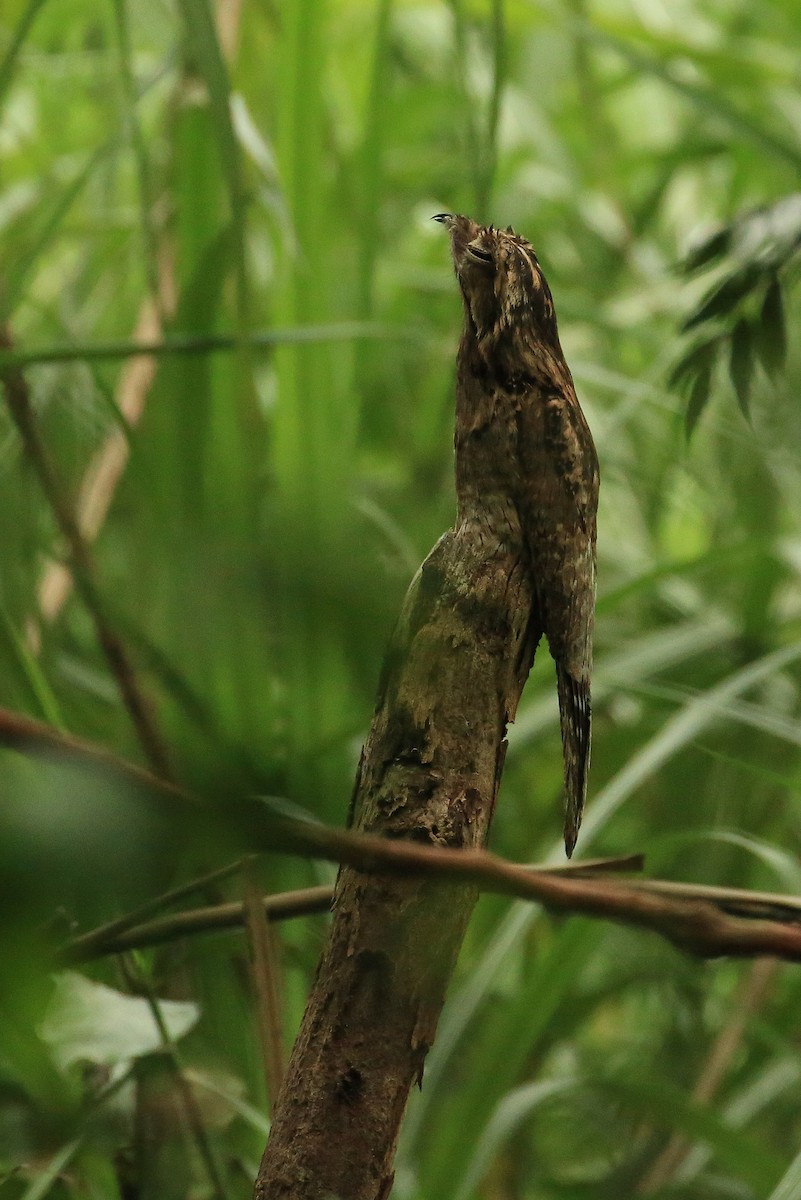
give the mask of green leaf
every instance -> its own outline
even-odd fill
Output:
[[[702,413],[709,399],[713,362],[710,361],[701,368],[694,381],[689,396],[685,418],[686,437],[689,440]]]
[[[714,260],[723,257],[729,250],[732,240],[732,226],[725,226],[707,238],[688,254],[680,265],[680,269],[683,273],[690,274],[696,272]]]
[[[742,267],[726,278],[706,296],[700,307],[682,326],[682,332],[686,332],[709,320],[729,314],[748,293],[752,291],[762,277],[762,269],[753,263]]]
[[[184,20],[188,44],[196,67],[207,87],[214,129],[222,167],[228,190],[233,234],[234,260],[237,284],[237,315],[241,333],[246,326],[248,284],[245,241],[246,207],[239,146],[234,130],[230,111],[231,87],[228,72],[218,40],[214,18],[208,0],[181,0],[180,7]]]
[[[476,1194],[492,1163],[517,1128],[530,1118],[533,1111],[556,1095],[562,1094],[577,1085],[572,1079],[556,1079],[530,1082],[511,1090],[500,1099],[474,1147],[454,1195],[454,1200],[467,1200]]]
[[[112,1066],[158,1051],[164,1040],[146,998],[125,995],[103,984],[93,982],[74,972],[64,972],[57,977],[55,991],[40,1031],[41,1037],[50,1047],[56,1061],[62,1070],[82,1061]],[[191,1002],[160,1000],[159,1005],[164,1024],[172,1041],[180,1039],[195,1025],[199,1017],[199,1007]]]
[[[786,327],[782,291],[778,278],[774,276],[767,289],[760,314],[756,343],[757,353],[767,373],[773,378],[784,368],[787,348]]]
[[[736,324],[731,336],[729,370],[740,408],[746,420],[750,422],[750,398],[754,364],[753,336],[751,326],[745,318],[741,318]]]
[[[739,252],[753,262],[759,262],[774,272],[785,264],[797,253],[801,240],[801,194],[793,193],[779,199],[774,203],[753,209],[739,216],[732,226]]]
[[[794,1159],[770,1195],[769,1200],[793,1200],[801,1194],[801,1151]]]
[[[675,365],[668,378],[668,387],[676,388],[695,375],[712,360],[719,344],[719,338],[715,337],[695,344]]]

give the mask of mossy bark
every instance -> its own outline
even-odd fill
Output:
[[[372,875],[344,867],[338,881],[330,932],[279,1099],[255,1189],[256,1200],[377,1200],[390,1194],[398,1133],[411,1086],[422,1079],[425,1057],[434,1037],[446,989],[476,896],[475,888],[409,877]],[[507,724],[513,717],[533,656],[530,583],[521,553],[503,534],[468,522],[445,535],[428,556],[410,588],[385,666],[379,699],[356,779],[353,810],[356,828],[448,847],[477,847],[486,842],[503,765]]]

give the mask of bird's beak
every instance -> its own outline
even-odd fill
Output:
[[[449,227],[454,218],[454,214],[446,213],[441,213],[431,217],[431,219],[441,223]]]

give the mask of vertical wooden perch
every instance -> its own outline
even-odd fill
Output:
[[[358,773],[353,809],[358,829],[457,849],[485,844],[503,767],[507,723],[513,719],[539,638],[545,631],[557,669],[565,762],[567,851],[573,849],[583,807],[590,746],[590,675],[595,586],[595,519],[598,491],[598,459],[560,346],[552,297],[531,245],[512,231],[480,226],[466,217],[438,214],[448,229],[466,317],[457,360],[456,446],[457,525],[434,548],[412,584],[385,668],[383,686]],[[391,1190],[393,1155],[409,1089],[422,1076],[425,1056],[433,1040],[447,985],[477,894],[467,885],[380,876],[342,869],[336,893],[333,924],[285,1080],[256,1186],[256,1200],[383,1200]]]
[[[422,1078],[425,1056],[433,1040],[448,981],[476,898],[473,887],[411,878],[372,875],[344,868],[336,890],[332,926],[279,1098],[255,1190],[256,1200],[378,1200],[390,1194],[397,1137],[410,1087]],[[507,723],[513,719],[535,648],[529,631],[532,599],[522,550],[509,545],[508,532],[463,520],[435,546],[412,583],[385,667],[381,692],[353,794],[356,828],[451,847],[477,847],[486,841],[503,765]]]

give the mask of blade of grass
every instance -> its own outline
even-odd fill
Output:
[[[799,1152],[770,1194],[767,1200],[796,1200],[801,1193],[801,1152]]]
[[[20,1200],[41,1200],[50,1193],[60,1176],[79,1150],[83,1141],[82,1137],[65,1144],[51,1159],[47,1166],[32,1182],[22,1195]]]
[[[91,957],[97,947],[116,938],[134,926],[141,924],[162,910],[197,892],[206,890],[213,884],[219,883],[240,871],[242,867],[242,859],[195,878],[156,897],[133,910],[85,934],[76,937],[70,944],[70,953],[79,957]]]
[[[596,795],[585,816],[582,829],[582,845],[585,853],[592,839],[641,784],[662,765],[688,745],[711,724],[720,719],[721,710],[731,701],[761,681],[801,658],[801,644],[794,644],[779,649],[732,673],[718,684],[687,703],[681,711],[665,723],[660,732],[631,757],[625,767]]]
[[[133,56],[128,17],[127,0],[113,0],[113,5],[121,76],[124,111],[124,122],[133,151],[137,174],[139,219],[144,257],[144,263],[149,293],[159,315],[159,320],[163,323],[164,314],[161,308],[161,289],[159,285],[158,242],[151,218],[152,205],[149,162],[144,136],[138,114],[138,100],[133,63]]]
[[[236,282],[238,331],[240,335],[248,328],[248,278],[246,256],[246,207],[239,146],[234,130],[231,115],[231,86],[227,68],[221,50],[211,9],[207,0],[180,0],[187,40],[196,67],[207,87],[221,164],[227,187],[230,207]]]
[[[801,731],[796,721],[782,714],[778,714],[767,708],[740,700],[734,700],[720,706],[720,716],[732,722],[739,722],[750,727],[764,731],[781,740],[796,746],[801,746]],[[642,683],[633,683],[630,688],[621,682],[620,689],[651,698],[663,699],[683,705],[690,699],[701,694],[695,689],[666,685]]]
[[[28,3],[18,22],[10,44],[0,65],[0,112],[11,81],[16,61],[33,24],[38,14],[47,0],[28,0]]]
[[[5,636],[5,641],[35,704],[38,716],[61,732],[67,732],[58,702],[41,668],[17,632],[4,606],[0,603],[0,628]]]
[[[476,1194],[493,1161],[517,1127],[528,1118],[537,1107],[555,1096],[565,1094],[578,1085],[572,1080],[543,1080],[523,1085],[508,1092],[498,1103],[479,1136],[459,1182],[453,1194],[453,1200],[469,1200]]]
[[[720,684],[690,702],[632,757],[623,769],[598,793],[585,814],[582,830],[582,846],[586,852],[593,837],[651,773],[688,744],[704,729],[719,717],[720,708],[737,695],[783,667],[801,658],[801,645],[793,645],[767,655],[730,676]],[[499,924],[472,976],[446,1007],[435,1044],[427,1060],[426,1075],[430,1095],[474,1017],[485,1000],[507,957],[521,941],[537,914],[521,905],[513,905],[509,913]],[[422,1104],[409,1118],[409,1138],[414,1142],[426,1120]],[[557,840],[544,862],[558,861],[562,853],[561,842]]]
[[[343,715],[352,705],[342,623],[325,596],[309,583],[315,578],[329,578],[337,561],[359,552],[352,536],[352,514],[347,500],[352,488],[359,413],[359,390],[353,386],[354,355],[349,348],[321,344],[306,348],[288,347],[275,354],[276,387],[280,400],[273,413],[270,470],[276,486],[270,515],[271,561],[276,579],[275,608],[278,625],[278,666],[285,690],[285,744],[279,748],[287,763],[287,786],[295,797],[331,794],[320,764],[312,761],[311,750],[343,725]],[[280,245],[274,311],[276,323],[292,327],[322,320],[331,312],[353,304],[358,283],[346,260],[353,255],[338,226],[338,187],[318,165],[329,157],[331,102],[325,85],[334,36],[332,7],[318,0],[299,0],[282,12],[277,93],[280,98],[275,143],[278,166],[297,243]]]
[[[359,249],[359,284],[358,313],[363,318],[369,318],[373,308],[373,279],[375,263],[380,244],[379,235],[380,202],[383,179],[383,142],[388,130],[387,117],[387,97],[390,72],[390,22],[393,0],[380,0],[376,17],[373,59],[360,160],[360,211],[358,223]]]
[[[595,932],[582,922],[573,922],[560,928],[545,951],[534,955],[521,987],[494,1012],[493,1019],[475,1030],[467,1054],[472,1077],[482,1085],[472,1091],[470,1104],[465,1106],[458,1121],[442,1125],[438,1122],[436,1136],[430,1143],[421,1136],[424,1128],[433,1129],[431,1112],[441,1110],[443,1096],[435,1093],[430,1077],[427,1082],[428,1119],[415,1131],[423,1146],[415,1146],[412,1152],[415,1157],[422,1151],[425,1157],[427,1186],[432,1194],[445,1199],[462,1195],[463,1187],[454,1173],[454,1163],[468,1161],[492,1118],[492,1113],[518,1083],[522,1067],[536,1057],[536,1048],[543,1038],[554,1036],[554,1023],[565,996],[574,988],[578,969],[587,956]]]

